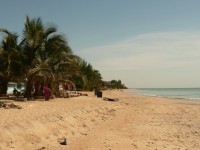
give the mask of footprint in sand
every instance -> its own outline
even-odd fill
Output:
[[[136,148],[138,148],[138,146],[136,144],[132,143],[131,145]]]
[[[91,122],[95,122],[96,120],[95,119],[91,119]]]

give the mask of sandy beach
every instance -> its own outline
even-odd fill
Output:
[[[114,90],[109,90],[107,91],[103,91],[103,97],[118,98],[118,102],[105,101],[101,98],[95,98],[92,92],[87,92],[88,96],[82,96],[70,98],[57,98],[50,101],[40,101],[14,102],[14,104],[20,105],[23,109],[8,109],[0,108],[0,150],[41,150],[45,149],[54,150],[132,150],[136,149],[141,150],[158,150],[162,149],[171,150],[200,150],[200,102],[181,100],[176,100],[160,98],[139,96],[138,95],[132,96],[128,95],[126,90],[122,91]],[[61,145],[60,142],[66,137],[67,145]]]

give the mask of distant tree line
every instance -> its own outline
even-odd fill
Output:
[[[112,80],[110,81],[103,81],[104,87],[104,88],[113,89],[127,89],[127,87],[120,81],[122,80]]]

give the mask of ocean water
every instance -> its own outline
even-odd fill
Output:
[[[135,94],[136,93],[142,95],[152,96],[161,97],[170,98],[187,99],[196,100],[200,100],[200,88],[138,88],[133,90]]]

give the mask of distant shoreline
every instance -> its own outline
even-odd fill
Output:
[[[154,97],[161,98],[171,99],[176,100],[174,99],[181,100],[198,101],[196,102],[200,101],[200,88],[130,88],[127,90],[129,90],[128,94],[133,96],[134,95]],[[177,93],[176,91],[177,89]],[[190,96],[192,97],[189,97]]]

